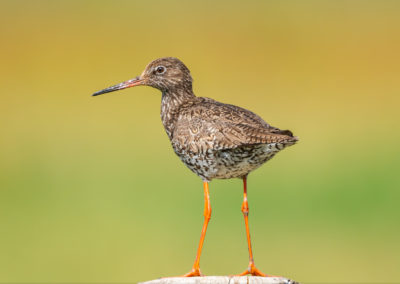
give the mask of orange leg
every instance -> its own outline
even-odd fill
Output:
[[[254,262],[252,251],[250,235],[248,222],[248,218],[249,210],[247,198],[247,178],[246,175],[243,179],[244,193],[244,197],[241,209],[243,213],[245,222],[247,239],[248,244],[249,258],[249,264],[248,268],[242,273],[238,276],[243,276],[249,274],[253,275],[254,276],[261,276],[265,277],[268,276],[260,271],[255,267]]]
[[[208,182],[203,182],[204,192],[205,203],[204,208],[204,215],[205,219],[204,221],[197,253],[196,258],[191,271],[183,275],[182,277],[183,277],[204,276],[201,274],[199,262],[200,264],[200,258],[203,244],[205,237],[208,224],[209,221],[211,217],[211,207],[210,202],[209,189]]]

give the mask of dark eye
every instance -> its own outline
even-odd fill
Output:
[[[158,74],[163,74],[166,70],[167,69],[163,66],[158,66],[155,68],[155,72]]]

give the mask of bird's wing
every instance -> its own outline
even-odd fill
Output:
[[[218,150],[235,148],[242,145],[246,145],[270,143],[293,143],[298,140],[289,130],[281,130],[268,124],[257,115],[247,110],[231,105],[223,104],[210,99],[203,98],[199,98],[200,100],[197,104],[181,109],[179,117],[176,123],[172,139],[172,143],[177,146],[180,145],[194,152],[205,149],[210,148]]]

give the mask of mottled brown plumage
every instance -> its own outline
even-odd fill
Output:
[[[232,105],[221,103],[209,98],[196,97],[192,90],[192,79],[189,69],[177,58],[168,57],[155,60],[147,66],[141,75],[133,81],[140,81],[140,85],[146,85],[162,90],[161,118],[165,129],[175,152],[188,167],[205,181],[210,181],[215,178],[219,179],[243,177],[270,159],[278,152],[286,147],[294,144],[297,140],[290,131],[276,128],[271,126],[251,111]],[[115,90],[115,86],[95,94],[94,95]],[[158,67],[161,72],[157,71]]]
[[[192,78],[189,70],[178,58],[168,57],[152,61],[145,69],[141,75],[133,79],[92,94],[96,96],[101,94],[139,85],[147,85],[158,89],[162,92],[161,113],[162,122],[175,152],[188,168],[203,179],[206,199],[205,214],[206,220],[204,224],[196,261],[191,272],[184,276],[192,276],[200,275],[199,262],[201,250],[208,222],[211,215],[208,192],[208,182],[214,179],[243,178],[244,183],[244,198],[242,209],[245,219],[250,259],[249,268],[243,274],[266,275],[255,269],[251,248],[247,217],[248,213],[246,179],[248,174],[270,159],[277,153],[286,147],[294,144],[299,140],[288,130],[281,130],[270,125],[257,115],[248,110],[232,105],[221,103],[209,98],[195,96],[192,89]]]

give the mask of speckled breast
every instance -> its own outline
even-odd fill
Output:
[[[209,149],[200,149],[195,152],[187,148],[183,149],[177,145],[173,145],[174,150],[186,166],[204,180],[209,182],[213,179],[220,179],[239,178],[244,176],[254,170],[273,157],[278,152],[284,148],[284,145],[279,143],[247,145],[230,149],[216,150],[208,148]]]

